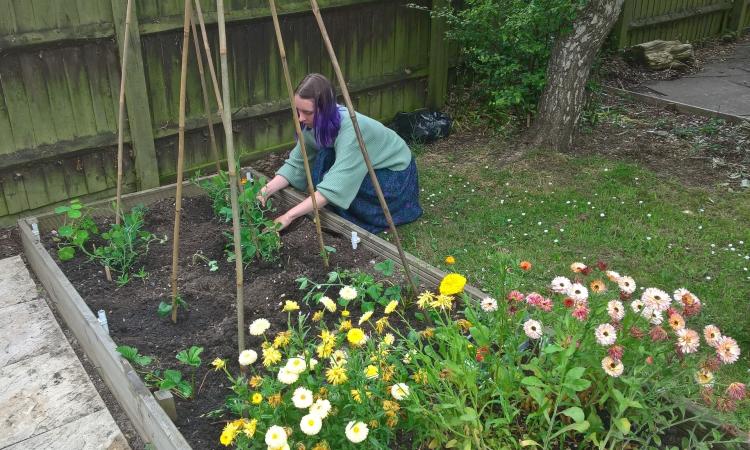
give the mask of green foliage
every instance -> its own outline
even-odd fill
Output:
[[[176,369],[156,370],[151,371],[145,374],[144,378],[147,384],[162,390],[170,390],[176,395],[184,399],[190,399],[195,397],[195,375],[202,362],[199,355],[203,352],[203,347],[191,346],[189,349],[183,350],[176,355],[176,359],[182,363],[188,365],[191,371],[190,380],[186,379],[182,372]]]
[[[135,366],[140,367],[144,367],[152,363],[153,358],[146,356],[140,354],[137,348],[129,346],[118,346],[116,349],[121,355],[123,357]]]
[[[545,85],[547,64],[555,38],[567,29],[585,0],[467,0],[462,8],[456,9],[451,7],[438,10],[432,13],[446,19],[449,27],[447,37],[457,42],[460,46],[465,63],[473,73],[481,91],[486,94],[486,100],[492,109],[499,111],[513,110],[524,115],[535,110],[538,99]]]
[[[98,233],[98,228],[84,206],[78,199],[72,199],[68,205],[63,205],[55,208],[55,213],[63,216],[63,225],[57,230],[58,250],[58,258],[62,261],[67,261],[75,258],[76,248],[82,248],[88,241],[90,237]]]
[[[199,367],[201,363],[200,355],[203,351],[203,347],[191,346],[189,349],[183,350],[178,353],[176,357],[179,361],[190,366],[195,367]]]
[[[157,310],[157,314],[161,317],[166,317],[170,315],[172,311],[172,302],[160,301]],[[188,309],[188,303],[179,295],[177,295],[176,301],[177,309],[181,308]]]

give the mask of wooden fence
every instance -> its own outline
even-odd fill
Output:
[[[0,133],[0,225],[7,224],[19,213],[34,213],[71,198],[91,200],[112,195],[116,177],[117,110],[125,0],[0,0]],[[441,37],[426,11],[409,7],[399,0],[322,0],[321,9],[358,111],[385,121],[399,111],[416,109],[430,103],[439,105],[445,94],[448,54]],[[127,191],[158,186],[175,179],[178,105],[183,0],[136,0],[126,92],[128,121],[126,136],[125,181]],[[266,0],[225,0],[235,143],[244,160],[291,146],[294,134],[274,33]],[[289,0],[278,5],[293,80],[300,80],[307,72],[320,72],[332,77],[332,69],[307,0]],[[191,41],[191,58],[188,75],[185,166],[187,174],[212,165],[197,65]],[[214,60],[218,62],[218,38],[214,0],[201,0],[208,25]],[[219,118],[214,114],[217,137],[223,137]]]
[[[686,42],[694,42],[722,35],[729,32],[739,32],[750,25],[750,0],[625,0],[620,20],[613,31],[619,49],[656,39],[674,39]]]

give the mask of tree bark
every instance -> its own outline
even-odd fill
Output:
[[[572,142],[573,134],[579,121],[585,102],[585,90],[591,68],[597,54],[619,16],[624,0],[590,0],[587,6],[583,9],[574,22],[571,31],[567,34],[558,38],[552,50],[547,71],[547,83],[538,105],[538,114],[528,134],[527,140],[532,146],[561,151],[567,150]]]

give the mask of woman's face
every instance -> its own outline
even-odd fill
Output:
[[[315,111],[314,104],[313,100],[309,99],[304,99],[295,94],[294,98],[295,108],[296,108],[298,117],[300,122],[309,128],[314,128],[314,117]]]

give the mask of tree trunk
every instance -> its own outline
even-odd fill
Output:
[[[567,34],[558,38],[552,50],[547,72],[547,83],[539,102],[537,116],[528,134],[528,141],[532,146],[561,151],[568,149],[585,103],[585,90],[591,67],[599,50],[619,16],[624,0],[590,0],[587,6],[583,9],[574,22],[571,31]]]

